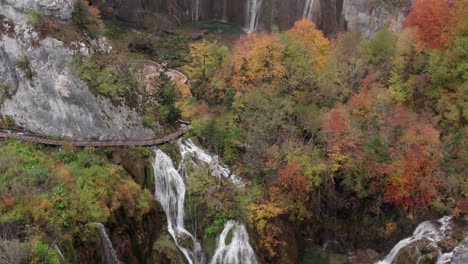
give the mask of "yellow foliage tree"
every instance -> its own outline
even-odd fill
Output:
[[[307,19],[303,19],[295,23],[293,28],[290,29],[286,34],[290,37],[293,42],[303,48],[306,57],[310,64],[315,70],[319,70],[323,69],[328,59],[330,52],[330,41],[324,36],[323,32],[316,28],[316,25],[311,21]]]

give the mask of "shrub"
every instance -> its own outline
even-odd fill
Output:
[[[16,62],[16,66],[21,70],[24,72],[25,76],[28,81],[32,82],[34,75],[35,77],[35,72],[32,70],[30,61],[28,57],[24,56],[23,59],[20,60]]]
[[[74,10],[72,14],[72,20],[75,25],[79,28],[87,33],[90,37],[95,38],[98,36],[100,31],[102,27],[102,22],[100,18],[100,11],[96,7],[90,6],[88,0],[77,0],[74,5]]]

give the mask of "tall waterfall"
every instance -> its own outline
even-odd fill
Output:
[[[308,18],[309,20],[313,20],[314,18],[313,14],[313,10],[314,0],[306,0],[304,8],[303,15],[304,18]]]
[[[101,241],[103,248],[105,259],[105,263],[108,264],[118,264],[120,263],[118,259],[117,255],[112,245],[112,243],[109,237],[103,224],[96,222],[92,224],[95,225],[99,230]]]
[[[156,150],[156,156],[153,164],[155,179],[155,197],[161,204],[167,216],[168,230],[174,240],[176,245],[182,252],[189,263],[205,263],[205,257],[200,244],[196,239],[197,238],[184,228],[184,205],[186,189],[184,180],[178,170],[176,170],[170,157],[160,150]],[[190,239],[193,245],[192,249],[186,248],[179,243],[179,239]]]
[[[411,236],[402,240],[394,246],[388,255],[384,259],[377,262],[374,264],[392,264],[401,249],[407,246],[416,241],[420,240],[424,238],[435,244],[444,238],[451,225],[452,219],[451,217],[446,216],[436,221],[441,225],[437,228],[431,221],[426,221],[418,225],[417,227]],[[445,263],[452,257],[452,253],[446,253],[444,254],[440,254],[436,263],[440,264]]]
[[[222,22],[227,22],[228,20],[227,10],[228,8],[228,0],[223,0],[223,9]]]
[[[254,264],[258,263],[256,259],[255,254],[252,248],[249,243],[249,237],[245,226],[233,220],[229,220],[225,225],[224,228],[217,241],[217,247],[210,264]],[[230,231],[232,234],[232,238],[231,242],[226,245],[226,239]]]
[[[200,0],[192,0],[191,3],[191,9],[192,21],[198,21],[199,19],[199,4]]]
[[[184,226],[184,204],[186,191],[185,180],[185,170],[184,166],[185,162],[191,162],[196,166],[196,161],[209,165],[210,173],[213,177],[225,177],[233,183],[240,187],[243,186],[241,179],[235,175],[225,166],[221,165],[218,158],[210,155],[205,151],[194,144],[191,139],[185,140],[180,139],[178,142],[180,152],[182,157],[182,161],[176,169],[170,157],[160,150],[155,150],[155,159],[153,164],[155,179],[155,197],[161,204],[167,216],[168,230],[176,244],[190,264],[201,264],[206,263],[206,257],[202,248],[196,237],[187,230]],[[229,220],[225,225],[225,227],[218,240],[218,247],[211,263],[240,263],[255,264],[257,263],[254,252],[249,243],[249,237],[245,226],[233,220]],[[180,239],[189,240],[194,245],[190,248],[180,244]],[[227,235],[232,230],[233,236],[232,242],[227,245],[225,242]]]
[[[260,7],[261,9],[262,0],[248,0],[247,3],[248,5],[246,11],[246,19],[247,17],[246,25],[246,31],[248,32],[252,32],[256,30],[258,22]]]

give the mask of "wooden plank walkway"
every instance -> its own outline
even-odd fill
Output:
[[[17,140],[50,146],[58,146],[69,145],[79,147],[83,147],[87,146],[94,147],[108,147],[131,146],[143,146],[147,147],[152,146],[161,145],[169,142],[180,137],[192,129],[192,125],[188,125],[181,128],[177,131],[162,138],[158,138],[149,140],[129,140],[107,141],[76,141],[68,139],[64,139],[56,140],[44,138],[39,136],[31,135],[24,135],[24,133],[18,132],[13,132],[9,133],[4,131],[0,131],[0,139],[15,139]]]

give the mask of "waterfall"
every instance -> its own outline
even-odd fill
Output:
[[[227,7],[228,2],[227,1],[229,0],[223,0],[223,13],[222,20],[220,21],[225,22],[229,21],[228,20],[227,10],[228,6]]]
[[[263,0],[249,0],[247,1],[248,5],[246,11],[247,11],[246,15],[247,21],[246,23],[247,25],[245,30],[248,32],[254,32],[257,28],[259,13],[261,7],[262,1]]]
[[[62,252],[56,242],[54,241],[52,245],[52,247],[57,253],[61,258],[63,260],[65,260],[64,256]]]
[[[314,18],[313,14],[313,10],[314,0],[306,0],[304,8],[303,15],[304,18],[308,18],[309,20],[313,20]]]
[[[392,264],[399,252],[403,248],[414,242],[425,238],[432,242],[432,243],[436,243],[444,238],[445,235],[450,226],[452,218],[447,216],[445,216],[437,221],[441,226],[437,229],[430,221],[426,221],[419,224],[411,236],[400,241],[395,245],[387,256],[382,260],[375,263],[377,264]],[[437,263],[444,263],[442,259],[446,257],[445,254],[439,256]]]
[[[116,264],[120,263],[118,259],[117,255],[112,245],[112,243],[109,237],[103,224],[95,222],[91,224],[95,225],[99,230],[100,236],[105,258],[105,263],[108,264]]]
[[[197,162],[203,162],[209,166],[211,176],[220,178],[225,177],[237,186],[244,187],[242,180],[230,171],[226,166],[222,165],[217,156],[212,156],[202,149],[194,144],[192,140],[188,139],[187,140],[179,139],[178,144],[182,159],[177,170],[170,157],[160,150],[155,150],[155,157],[153,165],[155,180],[155,197],[161,204],[167,216],[168,230],[174,240],[176,245],[180,250],[190,264],[199,264],[206,263],[206,257],[200,243],[196,239],[195,235],[190,233],[184,226],[184,205],[186,190],[185,182],[188,175],[185,174],[185,166],[186,162],[190,162],[197,167]],[[218,244],[213,259],[210,263],[237,263],[257,264],[254,252],[249,243],[249,237],[245,226],[235,221],[231,220],[225,224],[225,227],[218,240]],[[226,245],[225,241],[229,232],[232,232],[232,242]],[[180,239],[184,239],[192,243],[193,246],[189,248],[185,244],[180,243]]]
[[[183,160],[190,158],[191,160],[195,159],[203,162],[209,165],[210,170],[210,174],[215,177],[224,177],[231,181],[234,184],[238,186],[243,186],[243,183],[241,179],[230,171],[230,169],[226,166],[221,165],[218,156],[213,156],[209,154],[205,151],[194,144],[191,139],[185,140],[179,139],[178,143]]]
[[[198,21],[199,19],[199,1],[201,0],[192,0],[192,21]]]
[[[182,252],[189,263],[205,263],[205,258],[200,243],[196,240],[195,236],[186,230],[184,226],[184,204],[186,189],[184,180],[178,170],[176,170],[170,157],[160,150],[156,150],[155,154],[156,156],[153,164],[155,180],[155,197],[161,204],[167,216],[168,230],[177,246]],[[189,249],[179,244],[179,239],[190,239],[193,244],[193,249]]]
[[[245,264],[254,264],[258,263],[253,250],[249,243],[249,237],[245,226],[233,220],[229,220],[225,225],[224,228],[217,241],[217,247],[210,264],[236,264],[240,263]],[[232,234],[232,239],[230,243],[226,246],[226,239],[230,231]]]

